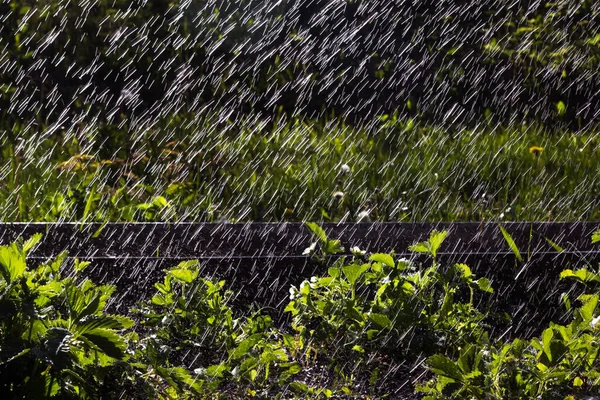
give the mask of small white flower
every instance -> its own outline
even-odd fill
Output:
[[[310,255],[314,253],[315,252],[317,243],[315,242],[309,246],[309,247],[304,250],[302,254],[305,255]]]
[[[499,219],[504,219],[505,215],[506,214],[502,213],[499,215]]]
[[[381,283],[384,284],[389,284],[391,281],[390,277],[388,276],[390,275],[386,276],[386,277],[382,279]]]
[[[434,173],[435,180],[436,179],[440,178],[439,177],[439,174],[438,173]]]
[[[204,368],[197,368],[193,370],[194,374],[199,375],[204,375],[206,373],[206,369]]]
[[[305,287],[308,286],[310,288],[311,286],[309,281],[306,280],[304,281],[300,284],[300,292],[302,292]]]
[[[310,280],[310,282],[315,283],[319,280],[318,279],[316,276],[312,276]]]
[[[368,211],[361,211],[358,215],[358,221],[356,222],[370,222],[370,212]]]
[[[337,191],[333,193],[333,197],[337,200],[341,200],[344,196],[344,193],[340,191]]]
[[[342,164],[340,168],[340,173],[343,175],[345,175],[351,172],[351,168],[346,164]]]
[[[591,323],[590,321],[590,326],[595,329],[600,322],[600,315],[596,317],[592,319]]]
[[[356,256],[361,256],[365,254],[366,254],[366,252],[365,250],[361,250],[359,247],[355,246],[350,249],[350,251]]]
[[[301,295],[298,290],[295,286],[291,286],[289,290],[290,296],[289,294],[289,298],[290,300],[294,300],[297,298],[301,297]]]

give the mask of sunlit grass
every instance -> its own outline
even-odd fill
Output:
[[[484,126],[475,129],[451,132],[445,129],[421,125],[413,120],[371,123],[369,127],[350,127],[334,120],[327,123],[294,121],[268,125],[254,121],[237,124],[217,124],[207,118],[191,124],[189,120],[167,121],[134,141],[136,147],[127,150],[124,143],[89,143],[83,148],[74,138],[63,144],[60,135],[43,140],[30,139],[3,146],[0,218],[5,221],[25,220],[40,221],[69,220],[85,220],[138,221],[148,220],[231,221],[356,221],[360,215],[374,221],[553,220],[598,220],[597,178],[599,141],[595,132],[552,135],[532,127],[504,127]]]

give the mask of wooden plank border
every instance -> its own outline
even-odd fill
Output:
[[[252,258],[300,256],[313,239],[307,228],[302,223],[256,223],[234,224],[192,223],[108,223],[104,225],[95,223],[81,225],[74,223],[2,223],[0,227],[0,243],[8,243],[20,236],[27,237],[35,233],[43,233],[44,237],[39,246],[31,253],[32,257],[52,257],[66,249],[71,256],[88,259],[103,258],[153,257],[158,258],[195,258],[202,259],[215,258],[248,257]],[[349,254],[350,245],[372,252],[394,252],[405,255],[410,245],[427,238],[432,230],[448,230],[449,234],[441,250],[441,254],[494,254],[511,253],[496,223],[324,223],[323,227],[331,238],[340,239]],[[546,239],[551,240],[569,252],[593,253],[600,250],[600,246],[592,245],[590,237],[592,233],[600,228],[600,224],[587,222],[563,222],[557,223],[523,222],[501,224],[511,235],[521,251],[532,255],[555,251]]]

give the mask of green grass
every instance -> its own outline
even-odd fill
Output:
[[[595,132],[550,135],[534,127],[501,127],[487,126],[456,132],[408,121],[377,121],[368,128],[351,127],[335,121],[327,123],[294,121],[270,127],[256,122],[230,124],[204,119],[175,118],[126,141],[117,132],[110,135],[114,139],[103,144],[100,140],[83,139],[60,133],[44,140],[35,139],[40,133],[21,135],[23,141],[5,139],[2,145],[0,200],[0,219],[4,221],[134,221],[157,220],[218,221],[323,221],[356,220],[361,211],[369,210],[372,221],[596,220],[600,217],[596,192],[600,142]],[[340,168],[345,163],[352,171],[344,175]],[[343,192],[343,198],[335,198],[334,192]]]

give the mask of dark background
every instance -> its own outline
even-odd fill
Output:
[[[45,128],[55,126],[57,130],[69,124],[96,123],[104,135],[120,124],[135,125],[167,115],[191,116],[210,110],[222,114],[225,120],[252,113],[267,118],[284,113],[313,118],[328,116],[346,117],[350,123],[397,111],[399,116],[417,116],[423,121],[464,127],[489,119],[503,124],[536,122],[552,129],[582,129],[598,121],[600,86],[597,76],[600,57],[599,6],[594,0],[549,3],[542,1],[404,1],[376,0],[226,1],[106,0],[92,1],[16,0],[0,3],[0,129],[9,134],[32,124]]]

